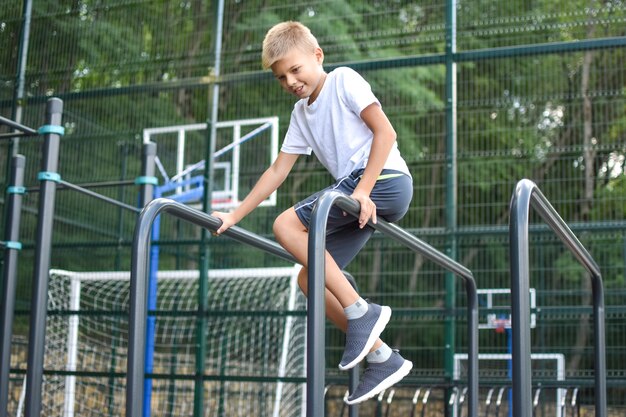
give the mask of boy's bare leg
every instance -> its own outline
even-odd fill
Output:
[[[304,266],[308,267],[308,231],[301,222],[297,216],[294,209],[290,208],[279,216],[274,223],[274,232],[278,242]],[[325,284],[326,288],[333,294],[343,308],[347,307],[355,302],[359,299],[359,295],[345,277],[331,256],[326,252],[325,264],[326,264],[325,276],[326,274]]]
[[[325,289],[325,303],[326,315],[329,320],[345,333],[347,329],[347,319],[342,306],[333,294],[327,289]],[[300,288],[305,295],[308,295],[308,269],[303,266],[298,275],[298,283]]]
[[[326,315],[338,328],[345,332],[347,328],[347,321],[344,309],[357,301],[361,297],[346,278],[330,254],[326,252],[325,259],[326,271],[325,290]],[[279,216],[274,223],[274,232],[278,242],[304,266],[298,275],[298,284],[306,296],[308,292],[308,271],[307,267],[308,253],[308,231],[297,216],[294,209],[290,208]],[[375,342],[371,352],[377,349],[384,343],[379,339]]]
[[[349,369],[356,365],[361,359],[367,358],[368,366],[364,372],[358,386],[347,399],[346,403],[351,405],[363,402],[398,382],[408,374],[412,368],[412,363],[404,359],[398,352],[394,352],[378,338],[368,351],[365,344],[356,357],[353,343],[347,358],[345,349],[339,368],[343,370]],[[326,312],[327,317],[345,333],[348,329],[348,321],[344,309],[357,301],[359,296],[328,252],[326,252],[325,262],[326,286],[325,292]],[[283,247],[289,252],[304,266],[300,272],[298,278],[299,285],[305,294],[307,293],[308,277],[307,262],[308,232],[301,223],[293,208],[281,213],[274,224],[274,230],[276,237]],[[350,337],[346,337],[346,347]],[[370,303],[368,310],[374,306]],[[384,307],[389,311],[389,307]]]

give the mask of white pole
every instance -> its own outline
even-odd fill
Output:
[[[68,317],[68,330],[66,346],[67,352],[67,357],[66,370],[69,372],[76,372],[76,367],[78,350],[77,352],[78,336],[79,316],[75,314]],[[64,417],[74,417],[75,389],[76,383],[76,379],[75,375],[68,375],[65,380]],[[79,278],[73,276],[69,279],[71,280],[69,309],[77,312],[80,308],[80,299],[81,283]]]
[[[289,342],[291,335],[292,324],[294,319],[292,315],[289,315],[286,320],[285,325],[281,355],[278,372],[278,377],[284,377],[286,374],[287,363],[289,347]],[[296,264],[290,279],[290,288],[288,304],[288,311],[293,311],[295,308],[295,304],[297,296],[297,279],[301,266]],[[282,397],[283,385],[285,384],[281,381],[278,381],[276,389],[275,402],[274,406],[273,417],[279,417],[280,413],[280,404]]]
[[[274,162],[278,155],[279,127],[278,125],[279,121],[278,117],[272,117],[271,144],[271,149],[270,147],[271,155],[271,163]],[[275,190],[270,196],[270,206],[276,206],[277,193]]]
[[[25,399],[26,387],[26,376],[24,376],[22,389],[18,403],[18,406],[16,412],[16,417],[23,417]]]
[[[176,176],[180,175],[183,171],[185,167],[184,166],[184,161],[185,139],[185,131],[182,129],[178,130],[177,145],[177,153],[176,172]],[[181,193],[183,188],[178,187],[176,190],[177,193]]]
[[[227,184],[229,180],[232,185],[231,187],[231,197],[230,199],[233,204],[238,204],[239,202],[238,195],[239,197],[239,186],[240,164],[240,146],[235,146],[233,150],[232,157],[232,178],[227,179]],[[241,138],[241,125],[237,124],[233,129],[233,134],[232,143],[235,144],[239,142]]]

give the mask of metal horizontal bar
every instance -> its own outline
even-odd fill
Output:
[[[204,381],[233,381],[256,382],[260,383],[275,382],[303,383],[307,380],[303,377],[294,377],[242,375],[205,375],[199,377]],[[119,372],[99,371],[71,371],[60,369],[48,369],[43,371],[43,375],[58,376],[75,376],[81,378],[125,378],[127,374]],[[196,380],[199,376],[195,374],[174,374],[152,373],[146,373],[146,378],[166,380]],[[26,374],[26,369],[16,369],[11,368],[10,372],[16,374]]]
[[[162,212],[165,212],[173,216],[184,220],[213,232],[215,232],[221,225],[221,220],[215,217],[170,199],[164,198],[158,198],[147,204],[143,211],[143,215],[138,222],[138,228],[142,220],[146,223],[150,217],[155,216]],[[237,226],[232,226],[222,234],[233,239],[233,240],[259,248],[290,262],[297,263],[295,258],[274,241],[248,231]]]
[[[532,206],[553,231],[571,251],[588,271],[592,275],[594,280],[601,279],[601,273],[599,267],[591,255],[578,239],[566,223],[552,206],[536,185],[525,184],[524,186],[531,187],[531,199],[530,201]]]
[[[19,137],[25,137],[34,136],[34,135],[22,132],[8,132],[6,133],[1,133],[0,136],[0,140],[5,139],[9,139]]]
[[[467,280],[474,281],[474,277],[470,270],[461,264],[450,258],[435,248],[394,224],[379,218],[377,223],[375,224],[370,221],[368,225],[421,254],[445,269],[458,275]],[[359,204],[354,200],[343,195],[336,197],[335,204],[340,208],[353,216],[358,217],[360,210]]]
[[[274,318],[278,317],[282,318],[291,316],[296,317],[301,317],[306,315],[306,310],[214,310],[206,311],[201,314],[196,310],[148,310],[147,315],[155,317],[225,317],[244,317],[267,318]],[[48,316],[77,316],[98,317],[121,316],[127,316],[129,311],[123,310],[48,310]],[[23,310],[19,312],[23,315],[28,315],[28,311]]]
[[[457,52],[451,55],[453,62],[464,62],[532,55],[540,55],[612,48],[626,47],[626,36],[604,38],[570,41],[483,49]],[[133,93],[158,90],[162,91],[166,90],[197,87],[201,88],[215,83],[224,84],[230,84],[247,81],[271,80],[273,76],[270,71],[250,71],[233,74],[224,74],[219,77],[195,77],[159,83],[152,83],[114,88],[105,88],[76,92],[61,93],[56,96],[65,99],[71,99],[123,95]],[[446,61],[446,54],[433,54],[427,55],[401,57],[362,61],[349,61],[324,65],[327,70],[342,66],[347,66],[357,70],[372,70],[433,65],[443,65]],[[35,96],[29,98],[29,102],[46,102],[48,96]],[[0,104],[11,105],[11,100],[3,100]]]
[[[469,51],[457,52],[454,56],[453,60],[457,62],[464,62],[491,59],[533,55],[540,55],[602,49],[611,48],[618,48],[626,46],[626,36],[595,39],[590,39],[562,42],[558,42],[530,45],[524,45],[509,47],[503,47]]]
[[[97,188],[125,186],[136,186],[135,180],[119,180],[117,181],[106,181],[85,183],[73,184],[76,186],[83,188]],[[39,186],[35,186],[31,187],[27,187],[26,190],[29,193],[34,193],[39,192],[40,188]],[[63,183],[59,183],[56,190],[61,191],[67,188]]]
[[[108,203],[127,210],[131,211],[135,213],[140,213],[141,209],[124,203],[114,199],[95,192],[63,180],[57,182],[64,187],[68,188],[81,193]]]
[[[24,134],[31,135],[38,135],[39,133],[34,129],[14,121],[1,116],[0,117],[0,124],[2,124],[13,128],[18,130]]]

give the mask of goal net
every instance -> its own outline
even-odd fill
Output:
[[[482,386],[488,389],[485,405],[489,404],[492,396],[494,402],[501,403],[503,393],[507,391],[505,402],[509,408],[508,393],[512,378],[511,371],[512,353],[482,353],[478,355],[480,373],[479,378],[494,382],[499,381],[497,398],[494,387],[489,387],[489,382],[482,382]],[[531,370],[533,378],[555,381],[565,381],[565,356],[561,353],[532,353],[530,358]],[[542,395],[541,400],[545,403],[552,403],[552,407],[555,411],[555,417],[563,417],[561,406],[564,402],[567,390],[562,388],[557,388],[551,392],[547,390]],[[456,353],[454,359],[453,380],[458,381],[467,380],[468,362],[468,353]],[[535,391],[536,397],[534,403],[538,401],[538,395],[540,391]],[[453,416],[460,415],[456,407]],[[485,415],[489,414],[487,408]]]
[[[296,278],[299,267],[215,270],[209,272],[207,300],[209,308],[203,320],[197,316],[199,271],[159,271],[151,388],[147,390],[152,416],[193,415],[194,393],[197,388],[193,375],[204,366],[202,382],[204,416],[263,416],[286,417],[303,415],[306,335],[305,298],[297,288]],[[42,414],[48,416],[120,416],[125,414],[125,390],[128,340],[129,272],[74,272],[51,269],[50,274],[46,346]],[[204,354],[199,354],[198,334],[204,333]],[[197,356],[204,362],[199,368]]]

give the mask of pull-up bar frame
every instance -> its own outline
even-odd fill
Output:
[[[357,218],[361,209],[357,201],[336,191],[328,191],[319,198],[313,211],[309,234],[308,251],[308,281],[307,340],[308,345],[307,366],[307,417],[323,417],[324,413],[323,405],[325,380],[325,287],[324,283],[326,227],[330,209],[335,205]],[[468,339],[468,416],[474,417],[478,416],[478,311],[477,288],[471,271],[434,248],[397,226],[379,218],[376,224],[368,223],[372,227],[463,279],[466,287],[468,320],[467,329]]]
[[[591,256],[540,190],[535,183],[527,179],[522,179],[517,183],[511,199],[510,208],[510,219],[511,297],[513,373],[513,417],[532,417],[531,376],[530,358],[531,352],[529,289],[530,285],[528,231],[531,205],[589,273],[592,281],[594,330],[595,382],[595,416],[600,417],[607,417],[606,394],[605,319],[604,289],[599,267]]]
[[[152,224],[161,213],[165,213],[214,232],[223,224],[220,219],[170,199],[164,198],[156,198],[145,206],[140,214],[135,228],[132,251],[130,289],[129,331],[126,393],[126,416],[131,417],[143,417],[143,404],[145,369],[145,349],[146,341],[149,261],[150,241],[152,234]],[[252,246],[290,262],[297,263],[296,259],[275,242],[236,226],[232,226],[222,234],[239,242]],[[350,387],[354,390],[358,371],[358,366],[350,371]],[[357,406],[350,406],[350,417],[358,417],[358,410]]]
[[[130,295],[129,336],[126,395],[126,414],[130,417],[141,417],[143,413],[143,393],[145,337],[147,312],[147,284],[149,252],[152,224],[160,213],[165,213],[215,232],[221,225],[220,219],[167,198],[158,198],[147,204],[140,214],[135,229],[132,252]],[[321,298],[319,287],[323,289],[324,281],[318,276],[324,272],[323,258],[318,255],[324,252],[326,223],[329,208],[335,203],[351,215],[358,215],[359,207],[357,202],[340,193],[329,193],[321,197],[317,204],[311,226],[309,249],[309,280],[314,279],[313,284],[309,284],[307,322],[308,347],[307,352],[307,417],[322,416],[324,411],[324,319],[324,307],[323,290]],[[470,417],[476,417],[478,409],[478,370],[477,366],[478,348],[478,313],[477,290],[473,276],[469,270],[404,230],[381,219],[373,227],[448,270],[465,279],[468,301],[468,353],[470,357],[468,368],[468,405]],[[223,235],[257,248],[291,262],[298,262],[277,243],[233,225]]]
[[[12,128],[17,130],[17,132],[0,133],[0,139],[10,139],[16,137],[31,136],[35,136],[41,134],[36,130],[34,129],[4,117],[0,116],[0,125],[5,125]]]

